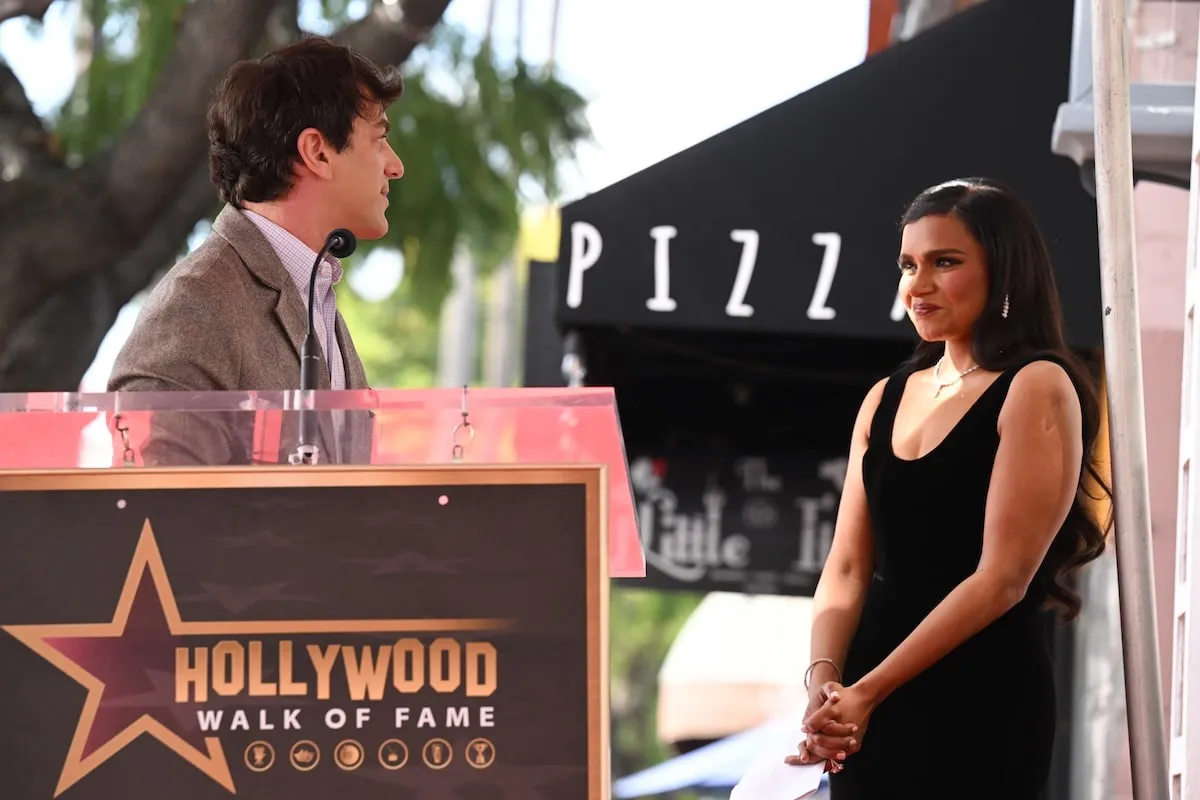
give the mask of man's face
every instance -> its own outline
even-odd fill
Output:
[[[386,216],[390,181],[398,179],[404,174],[404,166],[388,141],[389,123],[382,107],[374,106],[356,118],[347,149],[340,153],[334,153],[331,160],[332,176],[329,187],[331,206],[337,226],[349,228],[359,239],[378,239],[386,234],[389,228]]]

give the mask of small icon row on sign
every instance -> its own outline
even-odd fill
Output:
[[[427,740],[421,749],[421,758],[426,767],[437,770],[446,769],[455,759],[455,750],[448,741],[440,737]],[[333,748],[332,761],[343,771],[354,771],[367,761],[367,752],[361,743],[353,739],[344,739]],[[294,769],[305,773],[315,769],[321,761],[321,750],[315,742],[306,739],[294,742],[288,753],[289,762]],[[381,743],[376,753],[379,765],[388,770],[399,770],[408,764],[410,755],[408,745],[400,739],[390,738]],[[244,757],[246,767],[255,772],[266,772],[274,766],[276,761],[275,748],[268,742],[259,739],[247,746]],[[477,769],[486,769],[494,763],[496,752],[493,743],[485,738],[474,738],[463,749],[462,759],[470,766]]]

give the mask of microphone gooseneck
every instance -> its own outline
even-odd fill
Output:
[[[307,331],[301,348],[300,361],[300,387],[302,391],[316,391],[319,387],[320,354],[315,323],[315,286],[320,265],[327,253],[339,258],[346,258],[356,250],[357,240],[353,233],[342,227],[329,232],[311,268],[308,293]],[[317,446],[315,442],[315,420],[312,410],[302,410],[300,414],[298,446],[296,452],[289,460],[295,464],[315,464],[317,460]]]
[[[349,230],[339,228],[330,232],[317,256],[310,272],[308,296],[308,315],[306,336],[301,350],[301,390],[318,390],[319,384],[318,372],[320,360],[315,324],[315,285],[320,265],[326,253],[330,254],[339,259],[347,257],[355,251],[357,243],[356,238]]]

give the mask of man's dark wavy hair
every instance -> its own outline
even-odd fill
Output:
[[[386,109],[403,94],[403,80],[395,68],[382,69],[352,50],[320,37],[307,37],[258,59],[239,62],[229,70],[216,92],[207,116],[211,178],[223,201],[241,209],[248,202],[269,202],[285,196],[292,186],[299,134],[308,127],[317,129],[339,153],[348,146],[355,120],[376,104]]]

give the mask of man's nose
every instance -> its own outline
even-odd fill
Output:
[[[385,169],[385,175],[390,180],[395,180],[401,178],[404,174],[404,164],[389,144],[389,149],[391,157]]]

